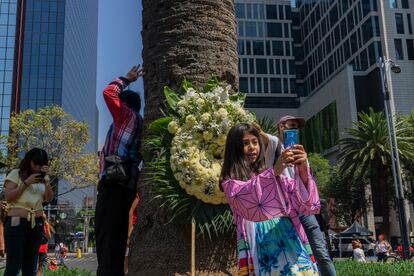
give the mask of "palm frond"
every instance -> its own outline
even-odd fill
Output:
[[[263,131],[269,134],[277,136],[278,133],[277,122],[271,118],[270,118],[266,116],[257,120],[257,122],[261,127]]]

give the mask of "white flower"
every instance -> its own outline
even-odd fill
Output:
[[[205,113],[201,115],[201,121],[206,124],[207,123],[210,121],[211,117],[212,116],[208,113]]]
[[[192,127],[197,123],[196,119],[194,115],[188,115],[185,120],[186,124],[186,126],[188,129]]]
[[[213,137],[213,133],[209,132],[210,131],[206,131],[204,132],[203,133],[203,137],[205,141],[210,141]]]
[[[175,134],[178,129],[178,125],[176,121],[171,121],[168,125],[168,130],[171,134]]]
[[[200,98],[199,97],[196,101],[196,104],[199,106],[197,107],[202,107],[205,103],[204,99]]]
[[[184,99],[189,99],[196,96],[196,92],[193,88],[189,88],[186,90],[186,94],[184,95]]]

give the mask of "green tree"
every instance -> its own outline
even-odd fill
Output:
[[[315,177],[318,187],[319,193],[321,198],[327,198],[328,196],[327,190],[330,182],[331,167],[328,160],[319,154],[317,153],[309,153],[308,156],[309,163],[312,169],[313,176]]]
[[[7,140],[7,146],[8,150],[7,163],[9,169],[17,167],[21,159],[27,151],[34,147],[42,148],[48,153],[50,161],[51,179],[51,183],[56,183],[56,180],[64,180],[70,183],[75,188],[81,188],[96,184],[98,181],[98,161],[97,154],[85,154],[84,151],[85,146],[89,139],[88,126],[85,122],[79,122],[74,119],[60,107],[54,106],[39,109],[36,111],[29,109],[17,114],[13,114],[10,120],[10,134]]]
[[[347,174],[340,172],[339,165],[332,167],[329,178],[329,183],[324,188],[325,195],[329,198],[334,198],[335,202],[333,210],[337,220],[342,224],[351,225],[357,217],[365,213],[371,201],[371,197],[368,197],[365,193],[365,187],[369,182],[367,178],[358,179],[351,177]]]
[[[340,148],[340,153],[338,157],[340,161],[340,173],[347,176],[348,181],[361,179],[367,177],[371,180],[372,190],[378,193],[379,201],[379,205],[383,207],[383,220],[382,231],[385,235],[389,236],[389,203],[390,199],[389,186],[389,178],[391,175],[391,167],[390,148],[386,120],[383,112],[374,112],[371,108],[368,114],[363,112],[358,114],[359,121],[354,123],[354,128],[346,129],[347,137],[339,140]],[[406,118],[402,118],[397,121],[395,125],[397,141],[401,160],[409,160],[414,158],[414,138],[407,125]],[[363,185],[361,180],[361,186]]]

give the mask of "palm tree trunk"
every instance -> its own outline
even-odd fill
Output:
[[[387,170],[388,168],[381,164],[376,167],[379,168],[379,169],[377,173],[377,179],[378,187],[380,192],[380,196],[381,206],[383,206],[382,214],[383,218],[383,221],[381,229],[382,233],[384,234],[387,239],[389,239],[390,230],[389,219],[389,207],[390,209],[388,195],[387,180],[388,176],[387,174]]]
[[[236,25],[233,0],[143,0],[143,29],[142,33],[143,43],[143,56],[145,71],[144,81],[145,103],[145,124],[161,116],[160,105],[164,101],[163,88],[166,84],[175,90],[184,79],[192,81],[196,86],[202,86],[213,74],[237,88],[238,81]],[[183,225],[167,224],[169,218],[164,209],[160,208],[160,202],[152,199],[151,187],[141,178],[138,185],[141,196],[141,200],[137,226],[132,236],[132,245],[129,270],[131,275],[163,275],[186,274],[190,269],[190,248],[191,236],[190,225]],[[219,241],[205,242],[197,240],[196,265],[198,269],[214,270],[218,272],[226,271],[229,275],[235,272],[227,270],[235,265],[235,236],[222,237]]]

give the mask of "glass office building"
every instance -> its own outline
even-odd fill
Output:
[[[9,121],[11,112],[17,112],[27,109],[36,109],[52,105],[60,106],[77,120],[88,122],[91,139],[84,151],[97,154],[98,130],[96,95],[98,0],[0,0],[0,130],[2,135],[7,135],[9,131]],[[93,188],[90,192],[82,191],[82,193],[93,193]],[[83,195],[79,195],[80,202]]]
[[[12,93],[14,65],[14,60],[16,33],[17,15],[18,11],[17,6],[17,0],[0,0],[0,135],[7,135],[9,132],[9,121],[12,108]]]
[[[256,1],[248,0],[240,1],[235,0],[235,5],[238,31],[238,44],[240,83],[240,90],[247,93],[246,107],[251,108],[278,108],[287,107],[289,108],[298,107],[299,103],[297,96],[294,57],[292,47],[293,40],[291,30],[292,21],[290,1]]]
[[[35,1],[26,1],[25,10],[23,44],[23,51],[20,98],[20,110],[31,109],[35,109],[46,106],[55,105],[61,106],[62,102],[62,81],[63,63],[64,41],[65,5],[65,1]]]

